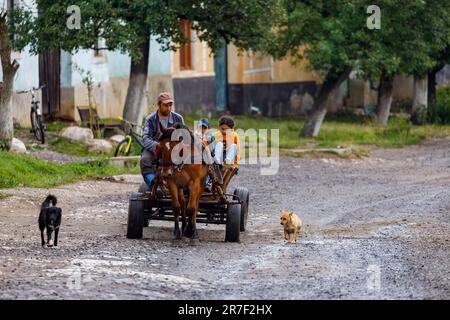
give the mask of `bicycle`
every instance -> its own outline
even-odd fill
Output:
[[[118,145],[115,150],[114,157],[124,157],[129,156],[134,140],[141,148],[141,152],[144,147],[142,136],[133,128],[137,127],[141,127],[140,126],[127,120],[126,120],[119,116],[118,119],[122,122],[124,126],[126,126],[128,131],[126,137]]]
[[[45,142],[45,126],[39,106],[40,101],[36,100],[36,91],[41,89],[45,87],[45,85],[35,88],[34,87],[30,90],[19,91],[16,93],[20,94],[27,93],[31,93],[32,97],[30,115],[31,122],[32,128],[30,132],[35,136],[37,140],[44,144]]]

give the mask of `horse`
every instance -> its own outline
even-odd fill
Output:
[[[194,163],[193,156],[198,154],[198,150],[194,144],[194,138],[192,132],[185,126],[181,124],[177,124],[172,128],[164,128],[160,123],[160,130],[162,134],[158,140],[157,153],[157,157],[160,168],[161,179],[163,179],[166,187],[169,191],[171,196],[175,224],[174,229],[174,240],[181,240],[182,235],[191,239],[191,243],[197,243],[199,238],[196,226],[196,220],[200,197],[203,192],[205,187],[204,183],[205,179],[208,174],[208,169],[202,162],[198,163]],[[172,134],[175,129],[185,129],[191,136],[191,144],[184,144],[182,140],[172,141]],[[172,154],[176,146],[180,149],[178,154],[182,160],[180,164],[173,163]],[[187,205],[185,202],[184,192],[189,190],[189,197]],[[182,234],[179,227],[179,218],[181,212],[182,218]],[[186,216],[189,218],[186,226]],[[186,161],[189,156],[191,161]],[[187,152],[189,147],[191,152]]]

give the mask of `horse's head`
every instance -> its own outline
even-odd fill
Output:
[[[174,172],[175,164],[172,159],[172,152],[175,147],[179,142],[175,141],[171,141],[170,139],[164,139],[159,142],[158,149],[159,160],[162,170],[162,177],[165,178],[170,178],[173,174]]]
[[[160,123],[160,130],[162,134],[161,135],[158,141],[157,154],[158,161],[160,162],[162,169],[162,174],[163,178],[169,178],[173,175],[174,171],[175,164],[172,158],[173,149],[182,141],[181,139],[177,141],[172,141],[172,135],[175,130],[180,128],[177,123],[175,126],[170,128],[165,128]],[[179,155],[182,156],[182,148]]]

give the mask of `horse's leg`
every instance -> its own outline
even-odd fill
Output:
[[[196,240],[198,239],[198,235],[196,227],[196,219],[199,201],[203,187],[199,178],[194,184],[191,190],[191,192],[187,209],[189,218],[189,223],[187,228],[190,236],[192,240]]]
[[[181,232],[179,226],[179,221],[180,209],[181,209],[179,200],[178,195],[178,189],[176,185],[172,183],[169,183],[169,190],[171,194],[173,212],[174,214],[174,240],[180,240],[181,238]]]
[[[186,202],[184,197],[184,193],[182,188],[181,187],[178,191],[178,199],[180,204],[182,221],[182,235],[185,235],[186,229]]]

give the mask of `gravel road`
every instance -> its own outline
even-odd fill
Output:
[[[141,180],[140,176],[125,176],[115,180],[85,181],[48,190],[25,188],[0,190],[0,299],[292,299],[450,299],[450,139],[440,139],[401,149],[375,149],[369,158],[354,160],[330,158],[281,158],[279,174],[275,176],[261,176],[258,165],[243,165],[232,184],[247,187],[250,191],[250,211],[248,231],[241,235],[241,243],[224,243],[225,226],[199,225],[200,246],[187,245],[173,246],[171,240],[173,224],[169,222],[153,221],[144,231],[144,240],[129,240],[125,237],[129,194],[137,189]],[[56,195],[63,210],[63,220],[58,248],[41,248],[37,220],[40,203],[49,192]],[[285,244],[279,217],[282,208],[295,211],[305,222],[298,244]]]

